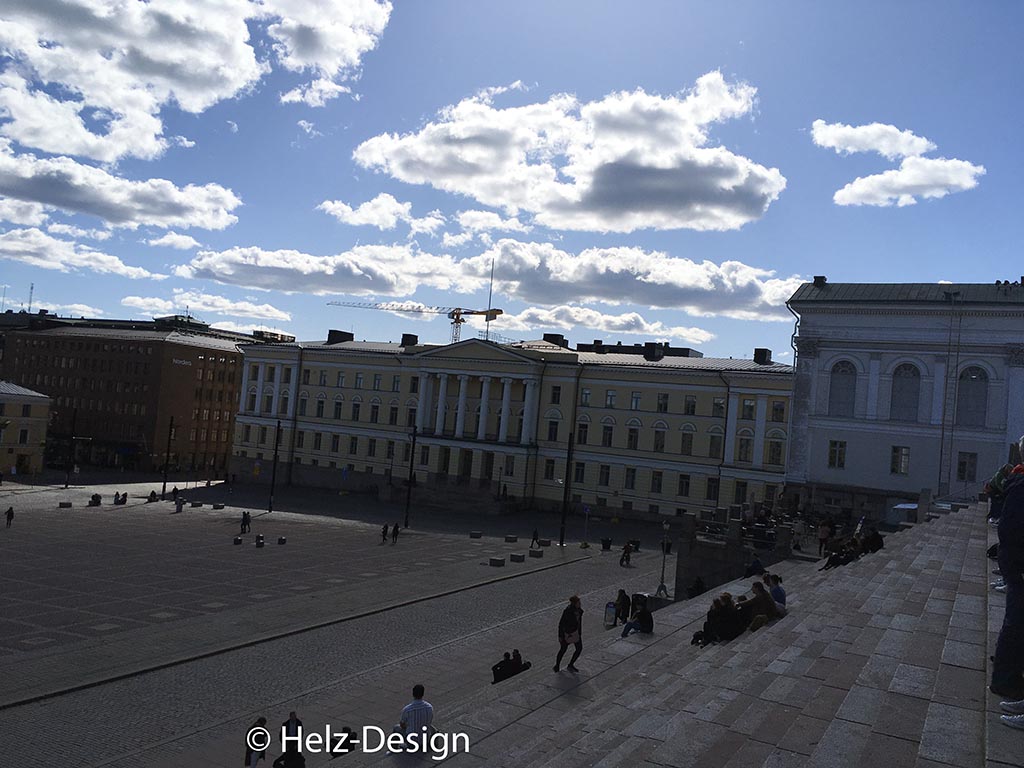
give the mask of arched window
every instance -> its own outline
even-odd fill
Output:
[[[986,422],[988,387],[988,377],[985,371],[980,367],[972,366],[963,370],[959,377],[957,397],[956,422],[957,426],[984,426]]]
[[[829,400],[828,416],[853,417],[855,404],[857,372],[855,366],[850,361],[839,361],[832,368],[830,377]]]
[[[895,421],[914,422],[918,421],[920,385],[920,372],[916,366],[907,362],[898,366],[893,373],[890,410],[890,420]]]

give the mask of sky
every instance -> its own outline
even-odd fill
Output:
[[[1021,279],[1019,243],[1022,6],[1014,2],[663,2],[412,0],[7,0],[0,5],[0,284],[6,309],[39,309],[86,317],[143,318],[186,312],[219,328],[280,330],[304,340],[323,340],[329,328],[352,331],[357,339],[397,341],[404,332],[438,344],[450,339],[444,313],[392,311],[444,307],[504,310],[489,329],[500,342],[563,332],[571,342],[664,340],[718,357],[751,357],[754,347],[772,348],[778,361],[791,360],[792,317],[784,303],[799,284],[820,273],[833,282],[986,282]],[[476,316],[462,330],[463,339],[484,333]],[[384,304],[385,310],[334,306],[327,302]]]

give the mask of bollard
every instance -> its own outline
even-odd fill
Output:
[[[491,557],[489,560],[489,565],[492,567],[503,567],[505,564],[505,557]]]
[[[540,549],[532,549],[528,551],[531,558],[540,558],[544,556],[544,551]]]
[[[216,510],[223,510],[226,506],[222,503],[216,503],[214,504],[213,505],[213,509]]]
[[[551,546],[551,541],[552,540],[548,539],[539,538],[538,541],[539,546],[543,547],[547,547]]]
[[[287,538],[282,536],[278,538],[278,545],[285,545],[287,541]]]
[[[509,557],[511,562],[516,563],[524,563],[526,558],[523,553],[512,553]]]
[[[610,551],[612,546],[612,538],[601,538],[602,551]]]
[[[242,543],[242,539],[240,536],[236,536],[233,540],[233,544],[236,545],[241,545]]]
[[[69,501],[61,501],[63,502],[59,502],[59,508],[64,509],[71,508],[73,504]]]
[[[255,546],[258,548],[263,548],[265,544],[264,543],[264,537],[261,533],[256,535]]]
[[[471,531],[470,534],[470,538],[473,539],[478,539],[482,538],[482,531]]]
[[[516,535],[506,535],[505,538],[505,542],[508,543],[517,543],[518,541],[518,536]]]
[[[194,501],[189,505],[193,508],[200,508],[204,505],[203,504],[202,502]]]

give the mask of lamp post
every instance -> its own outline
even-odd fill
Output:
[[[664,521],[662,525],[663,529],[662,549],[663,557],[660,582],[655,596],[661,596],[668,597],[669,593],[665,581],[665,574],[668,544],[669,542],[668,532],[670,527],[668,521]]]
[[[561,517],[559,543],[559,547],[565,547],[565,541],[566,525],[571,489],[571,471],[574,443],[574,433],[570,427],[567,447],[565,469],[565,480],[563,488],[563,494],[561,510]]]
[[[165,458],[163,466],[163,479],[161,495],[161,500],[165,499],[168,474],[169,460],[172,436],[174,432],[174,418],[172,414],[170,418],[166,446]]]
[[[409,519],[411,500],[412,487],[414,480],[414,463],[416,459],[415,455],[417,432],[417,428],[414,423],[412,431],[409,465],[407,481],[407,488],[405,504],[404,527],[409,528]]]
[[[77,407],[72,412],[71,433],[69,443],[66,465],[66,469],[64,489],[69,488],[69,481],[74,462],[74,446],[77,417]]]
[[[281,422],[277,419],[276,426],[273,461],[271,482],[268,503],[268,513],[273,512],[273,501],[276,479],[276,475],[278,463],[280,439],[280,432]]]

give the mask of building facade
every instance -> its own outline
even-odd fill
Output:
[[[36,474],[42,470],[47,428],[50,408],[50,398],[45,395],[0,379],[0,471],[9,479],[22,475]]]
[[[448,501],[476,506],[509,500],[529,506],[559,508],[565,494],[576,507],[628,516],[673,515],[771,498],[782,484],[788,438],[792,368],[771,362],[765,349],[758,360],[708,360],[691,351],[655,344],[625,348],[597,343],[572,351],[560,335],[546,335],[545,341],[504,344],[473,340],[442,346],[422,345],[409,334],[398,344],[353,341],[350,334],[332,331],[327,342],[274,344],[246,348],[234,447],[234,466],[239,478],[266,482],[271,474],[275,439],[280,424],[278,479],[299,484],[356,489],[401,486],[411,470],[421,494],[450,490]]]
[[[895,503],[917,499],[924,488],[937,497],[968,497],[978,492],[985,480],[1010,458],[1010,448],[1024,432],[1024,287],[1020,283],[972,284],[830,284],[825,277],[801,286],[788,303],[798,319],[793,428],[796,438],[790,444],[787,485],[802,502],[881,515]]]

